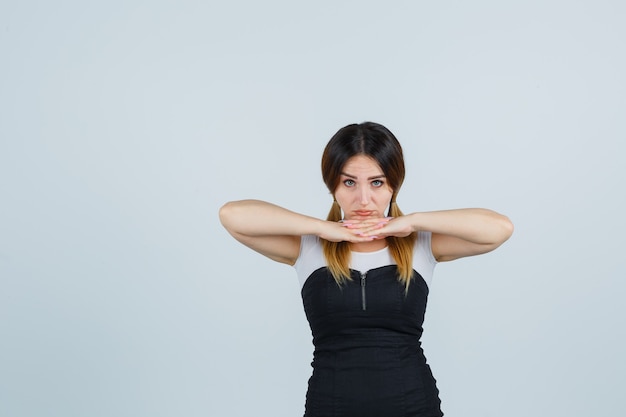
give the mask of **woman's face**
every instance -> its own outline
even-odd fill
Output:
[[[382,170],[376,161],[366,155],[356,155],[347,161],[342,171],[339,184],[334,194],[336,200],[344,213],[344,219],[353,219],[362,220],[370,218],[382,218],[386,216],[386,211],[389,206],[393,192],[389,186]]]

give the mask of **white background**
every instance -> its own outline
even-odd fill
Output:
[[[626,111],[626,3],[619,1],[273,1],[2,1],[0,15],[0,417],[68,416],[301,416],[313,348],[293,268],[271,262],[233,241],[221,227],[216,212],[226,200],[261,198],[310,215],[325,217],[331,202],[318,169],[323,146],[337,129],[349,123],[371,120],[387,125],[404,145],[408,176],[398,201],[404,212],[462,207],[488,207],[508,215],[517,226],[512,239],[494,253],[437,266],[422,341],[440,388],[444,411],[448,417],[625,415],[623,393],[626,382],[624,312],[624,203]]]

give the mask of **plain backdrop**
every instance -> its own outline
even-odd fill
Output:
[[[297,279],[292,267],[271,262],[234,241],[219,224],[218,209],[228,200],[260,198],[312,216],[326,217],[332,199],[322,183],[319,166],[323,146],[341,126],[370,119],[388,126],[404,145],[408,176],[397,202],[405,212],[465,207],[488,207],[511,217],[516,233],[503,247],[489,254],[436,266],[422,342],[440,389],[444,413],[449,417],[625,415],[626,370],[624,215],[626,112],[626,3],[619,1],[274,1],[4,1],[0,2],[0,417],[302,416],[312,353],[311,335],[302,308]]]

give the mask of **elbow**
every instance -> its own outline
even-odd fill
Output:
[[[500,226],[500,240],[499,244],[506,242],[512,235],[514,231],[514,226],[511,220],[506,216],[500,214],[500,222],[499,220]]]
[[[490,239],[487,241],[482,243],[482,247],[479,253],[488,253],[498,248],[508,240],[512,235],[514,231],[514,226],[511,220],[507,217],[503,215],[497,214],[496,218],[494,219],[492,233]]]
[[[229,232],[233,223],[232,219],[234,216],[234,211],[236,210],[234,202],[228,202],[220,207],[218,215],[219,215],[219,219],[222,224]]]
[[[245,234],[245,230],[249,227],[249,222],[247,221],[250,217],[251,213],[251,200],[241,200],[237,201],[229,201],[219,208],[219,219],[223,227],[232,235],[237,238],[238,235]]]

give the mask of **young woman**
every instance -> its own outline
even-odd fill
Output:
[[[404,178],[405,170],[402,148],[393,134],[381,124],[367,122],[345,126],[333,136],[325,148],[322,159],[322,178],[335,199],[326,221],[304,215],[255,199],[227,203],[220,210],[221,222],[231,235],[243,244],[273,260],[295,266],[301,285],[304,308],[313,335],[314,351],[313,370],[306,397],[305,417],[409,417],[442,416],[437,387],[421,348],[420,340],[430,283],[436,263],[493,251],[511,236],[514,228],[508,218],[491,210],[474,208],[403,214],[395,202]]]

